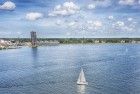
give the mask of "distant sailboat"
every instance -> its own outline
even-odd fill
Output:
[[[88,85],[88,81],[87,83],[86,81],[83,69],[81,69],[81,71],[79,75],[79,77],[77,81],[77,84],[80,85]]]
[[[126,47],[125,52],[128,52],[128,48],[127,49]]]

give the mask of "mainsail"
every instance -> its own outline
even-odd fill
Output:
[[[83,69],[81,69],[81,72],[80,72],[78,80],[77,79],[77,84],[80,85],[87,85],[88,83],[86,81]]]

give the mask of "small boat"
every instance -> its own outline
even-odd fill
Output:
[[[83,69],[81,67],[81,73],[80,71],[79,77],[77,81],[77,85],[88,85],[88,81],[87,83],[86,81]]]
[[[125,52],[128,52],[128,49],[126,47]]]

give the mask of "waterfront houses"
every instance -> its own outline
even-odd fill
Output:
[[[7,40],[0,39],[0,50],[5,49],[14,49],[18,48],[17,43],[12,43],[11,41]]]
[[[9,47],[12,43],[9,41],[4,40],[0,40],[0,49],[5,49]]]

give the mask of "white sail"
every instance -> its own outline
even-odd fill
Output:
[[[128,52],[128,49],[126,47],[125,52]]]
[[[77,81],[77,84],[81,85],[85,85],[88,84],[86,81],[83,69],[81,69],[81,71],[79,75],[79,77]]]

